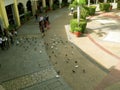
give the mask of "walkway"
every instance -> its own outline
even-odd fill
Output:
[[[9,49],[4,51],[0,50],[0,90],[71,90],[71,89],[64,81],[61,77],[59,77],[52,65],[46,52],[45,48],[44,41],[41,37],[41,33],[40,33],[38,24],[39,23],[35,22],[34,18],[28,22],[21,26],[18,31],[18,35],[15,39],[14,45],[11,45]],[[53,19],[52,17],[52,21],[56,19],[56,17]]]
[[[68,40],[74,44],[91,57],[99,64],[103,67],[110,71],[110,73],[104,77],[102,81],[100,83],[95,90],[104,90],[102,89],[109,90],[119,90],[120,80],[119,74],[120,72],[120,40],[119,34],[120,36],[120,27],[119,20],[120,22],[119,10],[113,10],[113,12],[104,13],[102,12],[98,12],[96,13],[97,15],[90,18],[89,19],[87,26],[87,31],[88,33],[83,35],[83,36],[78,38],[73,35],[73,34],[69,32],[70,28],[70,26],[68,25],[65,26],[67,35],[68,36]]]
[[[18,35],[16,38],[15,44],[9,49],[4,51],[0,51],[0,89],[3,88],[6,90],[19,90],[17,89],[24,90],[72,90],[86,90],[93,90],[97,85],[108,73],[108,69],[112,68],[112,66],[117,64],[119,61],[119,55],[114,52],[113,51],[114,56],[109,54],[111,53],[104,51],[108,49],[107,46],[111,45],[111,41],[107,44],[103,43],[106,41],[103,41],[103,37],[98,37],[98,35],[103,35],[106,31],[102,33],[102,30],[95,30],[96,26],[100,28],[105,25],[100,24],[100,23],[96,20],[100,18],[91,18],[92,22],[88,22],[88,26],[87,27],[89,31],[89,34],[79,38],[77,38],[73,35],[67,30],[65,30],[64,25],[68,25],[71,17],[68,16],[68,9],[66,8],[61,8],[63,9],[56,10],[48,13],[50,17],[51,27],[46,33],[46,35],[42,40],[41,35],[40,31],[39,33],[38,23],[37,23],[32,19],[18,30]],[[118,84],[106,90],[119,90],[119,82]],[[116,44],[114,45],[119,47],[118,43],[114,43]],[[96,34],[96,31],[100,31],[100,34],[97,32]],[[118,49],[117,47],[115,51]],[[66,81],[68,85],[65,83]],[[114,57],[117,56],[118,58]],[[66,34],[67,31],[67,36]],[[107,48],[105,49],[102,48]],[[58,73],[55,72],[57,71]],[[58,76],[59,73],[59,78]]]

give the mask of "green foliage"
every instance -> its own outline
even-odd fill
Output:
[[[111,7],[110,3],[105,3],[105,6],[104,7],[106,12],[110,11],[110,5]]]
[[[85,5],[86,4],[86,0],[75,0],[77,3],[77,5]]]
[[[81,32],[84,33],[86,29],[87,21],[83,19],[81,19],[80,22],[79,27],[81,28]]]
[[[70,27],[71,27],[70,31],[73,32],[74,32],[76,26],[77,28],[78,26],[78,24],[77,19],[72,19],[70,22]]]
[[[103,11],[104,11],[104,3],[100,3],[99,6],[100,10]]]
[[[120,1],[118,1],[117,4],[117,9],[120,10]]]
[[[77,1],[79,0],[75,0],[71,3],[76,6],[81,5],[85,5],[86,4],[86,0],[81,0]]]
[[[87,18],[85,17],[89,15],[89,12],[88,7],[81,7],[80,14],[80,18],[85,19]],[[74,11],[73,16],[74,19],[77,18],[77,12],[75,12]]]
[[[70,22],[70,27],[71,27],[70,31],[72,32],[77,31],[82,31],[80,32],[84,33],[86,29],[87,21],[83,19],[80,19],[80,22],[78,23],[77,19],[72,19]]]
[[[111,7],[110,3],[101,3],[99,4],[100,8],[101,11],[106,11],[106,12],[110,11],[110,5]]]
[[[74,32],[81,32],[82,29],[79,27],[75,27],[74,30]]]
[[[76,5],[72,4],[70,4],[69,7],[69,9],[73,8],[71,7],[76,8]]]
[[[58,6],[57,4],[53,4],[52,7],[53,10],[55,10],[59,7]]]
[[[77,12],[74,12],[73,14],[73,18],[76,19],[77,17]]]
[[[17,25],[16,24],[12,24],[8,26],[7,30],[11,31],[16,29]]]
[[[94,15],[96,10],[96,6],[92,6],[88,7],[89,9],[89,15]]]
[[[80,14],[80,18],[85,19],[86,19],[86,18],[89,14],[89,12],[88,8],[84,6],[85,7],[81,7]]]

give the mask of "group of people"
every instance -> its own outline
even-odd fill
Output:
[[[45,36],[45,28],[48,29],[49,29],[49,24],[50,24],[48,15],[44,16],[46,17],[40,16],[39,24],[40,32],[42,33],[42,37]]]
[[[42,33],[42,37],[45,36],[45,29],[49,29],[50,27],[49,17],[50,16],[46,15],[43,17],[44,16],[40,16],[39,20],[39,24],[40,32]]]
[[[14,38],[12,37],[17,36],[17,31],[15,30],[9,31],[5,29],[4,28],[3,35],[0,35],[0,46],[2,50],[4,50],[10,48],[10,44],[14,44]]]

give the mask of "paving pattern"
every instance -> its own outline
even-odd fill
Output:
[[[11,44],[9,49],[1,50],[0,51],[0,58],[1,56],[0,63],[0,89],[3,90],[72,90],[65,82],[56,72],[50,61],[45,49],[45,44],[40,32],[38,22],[35,21],[34,18],[32,19],[19,28],[18,32],[18,36],[14,37],[14,43],[13,45]],[[60,14],[50,20],[53,20],[59,17],[59,16],[63,14],[58,10],[54,11],[60,13]],[[54,16],[54,13],[50,13],[50,15]]]
[[[45,69],[41,71],[32,73],[33,74],[24,75],[24,76],[13,79],[12,80],[3,82],[2,85],[6,90],[17,90],[27,87],[32,86],[32,85],[46,81],[52,78],[55,78],[56,74],[57,75],[54,69],[52,68],[48,68],[46,69]]]

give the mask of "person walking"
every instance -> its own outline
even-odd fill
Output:
[[[46,13],[45,20],[45,25],[48,30],[50,27],[49,17]]]
[[[36,12],[35,15],[35,20],[38,21],[38,16]]]
[[[3,49],[2,44],[2,36],[0,36],[0,45],[1,49]]]
[[[44,28],[44,20],[40,20],[42,21],[39,21],[39,26],[41,34],[42,32],[42,37],[46,36],[45,35]]]

